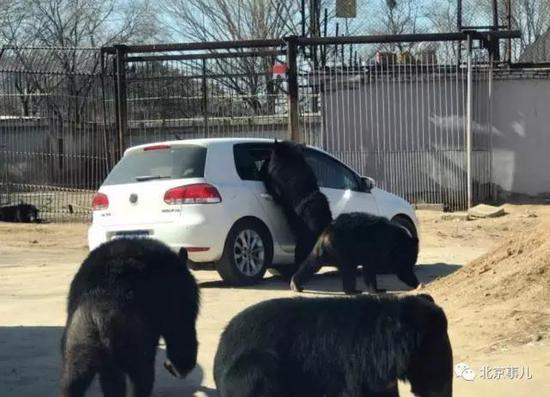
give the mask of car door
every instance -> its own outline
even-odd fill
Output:
[[[268,226],[272,232],[275,241],[283,251],[293,253],[295,243],[293,234],[289,226],[281,207],[274,202],[272,197],[267,192],[264,184],[260,178],[260,170],[263,162],[269,158],[272,148],[272,144],[252,143],[242,143],[234,145],[235,166],[242,182],[257,198],[265,212],[265,217],[270,223]]]
[[[374,196],[363,188],[360,177],[353,171],[338,160],[321,151],[310,148],[307,148],[305,154],[306,160],[315,173],[321,190],[327,197],[334,219],[340,214],[348,212],[365,212],[378,215],[379,211]]]

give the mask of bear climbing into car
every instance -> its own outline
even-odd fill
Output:
[[[296,291],[302,291],[303,285],[309,278],[323,266],[333,265],[337,267],[342,278],[344,291],[348,294],[357,293],[356,286],[356,270],[358,266],[362,266],[364,280],[368,291],[372,293],[382,291],[377,288],[376,274],[395,273],[399,279],[415,289],[419,284],[414,269],[418,254],[418,239],[409,230],[382,217],[358,212],[340,214],[322,233],[309,256],[302,264],[291,280],[291,288]]]
[[[442,309],[435,304],[429,295],[405,296],[406,297],[365,295],[337,298],[287,298],[265,301],[246,309],[231,320],[221,337],[214,363],[214,379],[221,397],[269,397],[292,396],[308,397],[375,396],[394,397],[398,395],[397,380],[408,380],[415,395],[421,397],[450,397],[452,393],[453,360],[451,347],[447,332],[447,319]]]
[[[132,387],[134,396],[149,396],[153,389],[155,356],[160,336],[165,339],[168,359],[164,367],[175,376],[183,377],[195,367],[198,347],[195,325],[199,304],[199,291],[195,280],[186,267],[187,253],[184,248],[177,254],[158,241],[142,239],[118,239],[106,243],[93,250],[84,261],[72,281],[68,297],[68,316],[61,343],[63,362],[61,388],[63,397],[82,396],[97,373],[105,396],[125,396],[126,375]]]
[[[296,243],[295,254],[295,266],[299,265],[307,258],[319,235],[332,220],[332,216],[327,198],[320,191],[315,174],[305,159],[304,152],[305,147],[289,141],[275,141],[272,150],[269,160],[265,161],[260,172],[267,191],[273,198],[277,204],[281,205],[286,218],[295,236]]]

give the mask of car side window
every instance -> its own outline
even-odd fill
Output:
[[[236,168],[238,174],[242,180],[249,180],[260,181],[260,170],[264,162],[269,159],[271,152],[271,145],[245,144],[238,144],[234,145],[234,156]]]
[[[319,186],[328,188],[345,190],[349,189],[352,190],[359,191],[360,187],[357,176],[349,169],[342,164],[328,156],[320,152],[309,149],[305,152],[306,161],[310,166],[315,174],[318,181]]]

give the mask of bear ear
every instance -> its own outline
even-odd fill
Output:
[[[179,249],[178,255],[180,259],[183,263],[185,265],[187,264],[188,256],[187,250],[183,247]]]

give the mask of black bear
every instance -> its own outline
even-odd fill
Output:
[[[418,254],[418,239],[403,227],[393,223],[383,217],[357,212],[342,214],[324,230],[307,259],[302,264],[291,280],[291,289],[300,292],[304,283],[322,266],[332,265],[338,268],[342,278],[344,291],[348,294],[357,293],[356,286],[356,270],[358,266],[362,266],[364,279],[368,292],[382,292],[377,287],[376,275],[389,272],[397,274],[398,278],[415,289],[419,284],[414,269]]]
[[[269,160],[264,162],[261,171],[261,175],[267,191],[273,198],[276,203],[282,206],[284,213],[296,240],[295,257],[295,266],[300,265],[308,256],[322,231],[332,222],[332,216],[327,198],[320,192],[316,177],[313,171],[306,161],[304,155],[304,146],[288,141],[275,141]]]
[[[9,222],[16,222],[25,223],[40,222],[38,215],[39,211],[34,205],[28,204],[17,204],[19,205],[4,206],[0,208],[0,221]]]
[[[214,378],[221,397],[306,397],[377,396],[398,397],[397,380],[408,380],[415,395],[421,397],[450,397],[452,393],[453,359],[451,347],[447,332],[447,319],[442,309],[435,304],[428,294],[401,297],[363,295],[339,298],[287,298],[265,301],[248,308],[233,318],[221,336],[214,364]]]
[[[162,243],[154,240],[138,239],[118,239],[106,243],[93,250],[85,260],[72,281],[68,297],[68,317],[61,343],[63,362],[61,388],[63,397],[83,396],[95,375],[99,374],[100,385],[105,396],[124,396],[127,376],[134,396],[149,396],[153,389],[155,356],[160,336],[165,339],[168,359],[164,367],[176,376],[183,377],[193,369],[196,363],[198,345],[195,326],[199,305],[199,291],[195,280],[186,267],[187,253],[183,248],[178,256]]]

